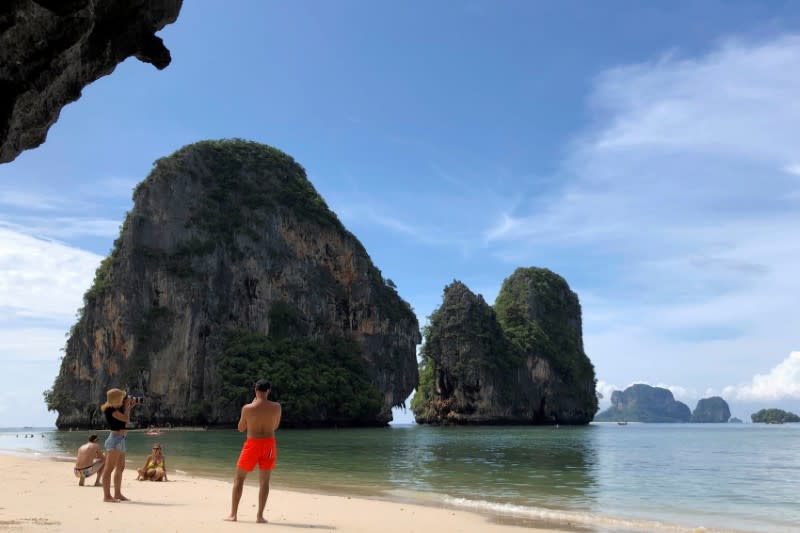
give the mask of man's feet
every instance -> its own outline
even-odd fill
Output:
[[[236,522],[237,520],[237,516],[235,515],[231,515],[223,520],[227,521]]]
[[[130,501],[128,498],[120,494],[116,496],[115,497],[117,501]]]
[[[268,523],[268,522],[265,518],[261,517],[257,517],[256,522],[259,523]]]
[[[104,502],[113,503],[118,503],[119,501],[119,500],[112,498],[104,497]]]
[[[93,485],[97,487],[102,486],[102,482],[99,480],[97,480]]]

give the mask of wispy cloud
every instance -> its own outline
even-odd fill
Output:
[[[0,227],[23,234],[46,238],[65,239],[83,236],[104,237],[114,238],[120,234],[120,221],[110,219],[69,217],[58,216],[46,217],[18,216],[6,216],[4,220],[0,219]]]
[[[518,264],[525,259],[570,254],[577,276],[592,277],[592,265],[601,269],[600,281],[585,282],[593,297],[583,303],[586,348],[601,376],[627,382],[642,377],[648,382],[686,383],[686,393],[738,382],[757,373],[766,358],[792,349],[800,323],[795,301],[800,291],[800,279],[795,272],[800,261],[798,182],[800,143],[800,37],[791,34],[766,42],[725,41],[712,53],[691,59],[667,55],[651,62],[612,69],[597,77],[590,100],[596,121],[575,143],[561,170],[562,187],[545,202],[531,197],[527,211],[519,206],[500,214],[484,232],[491,251],[500,259],[509,258]],[[581,280],[573,285],[582,294]]]
[[[39,193],[16,190],[5,189],[0,191],[0,206],[19,208],[29,210],[37,210],[48,211],[66,207],[65,203],[62,199]]]

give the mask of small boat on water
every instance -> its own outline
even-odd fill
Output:
[[[618,421],[617,424],[620,425],[626,425],[629,423],[626,421]]]

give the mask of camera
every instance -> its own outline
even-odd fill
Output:
[[[141,396],[128,396],[131,405],[143,404],[145,400],[145,397]]]

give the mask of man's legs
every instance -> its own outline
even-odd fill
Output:
[[[247,471],[237,468],[233,482],[231,514],[226,520],[231,521],[236,521],[237,519],[238,506],[243,492],[243,486],[247,475]]]
[[[95,481],[94,486],[98,486],[102,485],[101,479],[105,466],[105,460],[101,460],[101,463],[96,475],[97,476]]]
[[[259,499],[257,517],[257,523],[265,523],[268,521],[264,519],[263,514],[269,493],[269,487],[271,470],[260,470],[260,476]]]

